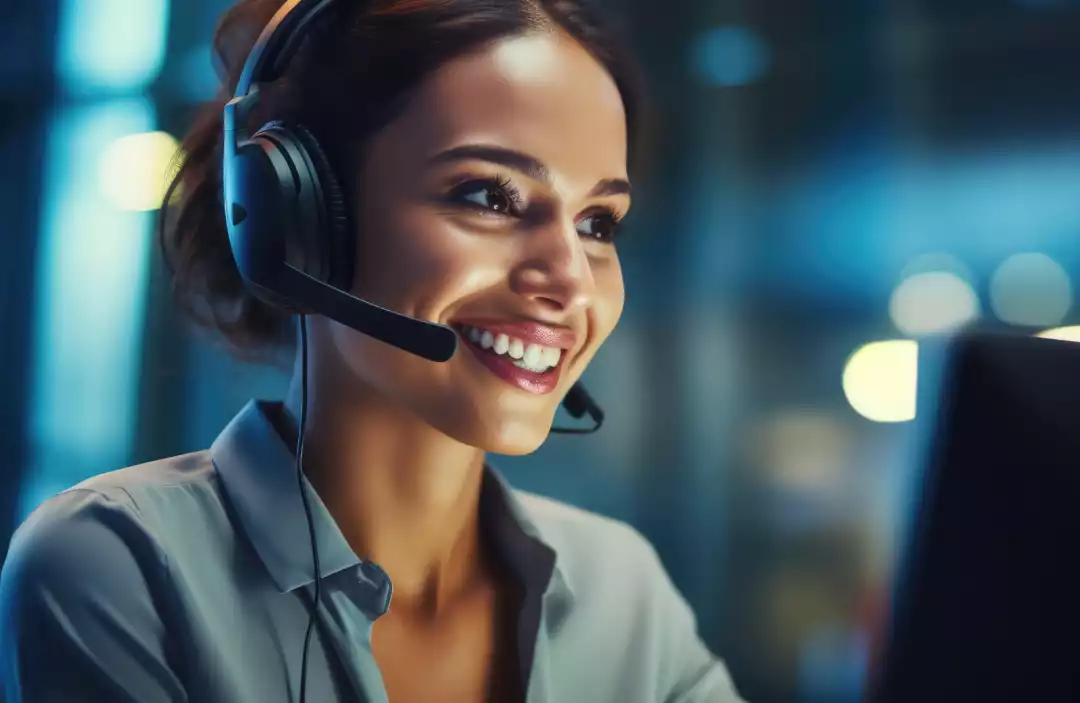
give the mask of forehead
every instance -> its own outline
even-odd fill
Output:
[[[544,162],[556,178],[594,182],[602,178],[626,177],[627,136],[623,102],[613,79],[599,63],[572,39],[555,31],[500,40],[479,51],[447,63],[421,86],[406,110],[391,130],[408,139],[402,146],[420,160],[445,149],[467,143],[493,144],[527,153]]]

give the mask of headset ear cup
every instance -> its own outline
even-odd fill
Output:
[[[290,130],[305,150],[315,170],[324,203],[328,256],[329,274],[327,283],[342,290],[349,290],[352,285],[355,251],[354,234],[351,230],[344,194],[329,159],[314,134],[302,125],[294,125]]]

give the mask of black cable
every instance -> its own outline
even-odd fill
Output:
[[[297,478],[305,512],[310,536],[314,576],[314,596],[303,646],[300,681],[299,703],[306,703],[306,685],[309,648],[319,606],[321,593],[321,576],[317,541],[315,527],[304,479],[303,466],[303,453],[307,411],[308,379],[308,347],[306,317],[303,313],[299,317],[301,341],[301,405],[297,440],[296,459]]]

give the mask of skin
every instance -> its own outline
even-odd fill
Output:
[[[533,451],[546,439],[559,402],[618,323],[625,299],[616,247],[596,238],[630,207],[628,192],[597,192],[597,186],[626,178],[627,137],[623,104],[612,78],[582,47],[557,30],[506,39],[447,64],[423,84],[401,116],[371,140],[359,179],[358,261],[355,294],[414,317],[449,324],[464,317],[533,320],[574,330],[578,339],[565,360],[559,387],[549,395],[535,395],[499,379],[462,346],[452,360],[440,365],[414,357],[320,317],[309,319],[309,390],[305,462],[309,478],[355,552],[382,565],[395,584],[392,610],[375,624],[372,645],[393,701],[522,699],[515,649],[518,588],[487,549],[477,521],[484,453],[521,454]],[[479,144],[513,150],[542,163],[546,176],[476,158],[436,158],[453,148]],[[301,403],[297,373],[285,407],[295,423]],[[461,193],[461,183],[491,178],[497,187]],[[497,185],[507,182],[520,198],[501,200]]]

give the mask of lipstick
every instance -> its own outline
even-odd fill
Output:
[[[551,326],[535,322],[514,322],[472,319],[458,322],[455,326],[464,344],[478,361],[495,375],[514,386],[535,394],[542,395],[553,392],[558,386],[565,357],[576,341],[576,334],[568,328]],[[529,366],[543,366],[539,359],[553,359],[557,353],[558,361],[552,366],[540,371],[523,367],[522,360],[527,358]]]

